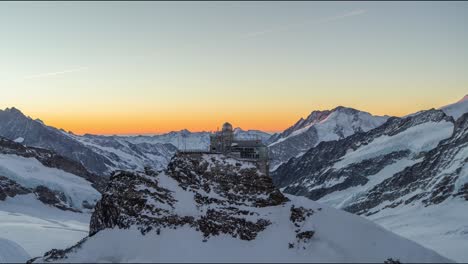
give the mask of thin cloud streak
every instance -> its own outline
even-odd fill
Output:
[[[247,38],[254,37],[274,32],[283,31],[284,31],[297,27],[305,25],[312,25],[321,24],[325,23],[339,20],[347,18],[361,15],[367,12],[367,10],[362,9],[358,9],[343,14],[324,18],[311,21],[307,21],[300,23],[291,24],[266,30],[254,32],[244,35],[243,38]]]
[[[26,76],[25,75],[24,79],[28,79],[39,78],[48,77],[52,76],[59,75],[63,74],[76,72],[88,69],[88,67],[77,67],[79,68],[70,69],[61,71],[45,73],[38,74]]]

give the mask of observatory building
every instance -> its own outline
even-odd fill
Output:
[[[227,122],[222,126],[222,130],[210,135],[210,153],[219,153],[238,159],[252,161],[256,162],[260,170],[268,175],[269,167],[267,146],[258,138],[246,139],[239,139],[235,138],[233,128],[230,123]]]
[[[204,149],[178,150],[176,155],[185,155],[193,158],[197,158],[207,154],[222,154],[228,157],[242,161],[250,162],[255,164],[259,171],[269,176],[269,164],[268,149],[266,145],[262,143],[261,139],[257,137],[239,139],[235,137],[233,128],[230,123],[226,122],[222,127],[222,130],[210,134],[210,141],[209,150]]]

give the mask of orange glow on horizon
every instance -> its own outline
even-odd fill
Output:
[[[186,129],[192,132],[210,131],[214,131],[222,125],[226,121],[232,123],[234,127],[239,127],[245,130],[259,130],[271,133],[279,132],[283,131],[298,121],[301,117],[306,118],[313,110],[302,113],[293,112],[291,113],[286,113],[277,112],[272,114],[262,113],[258,113],[215,115],[212,116],[199,114],[191,117],[184,113],[162,115],[160,114],[121,114],[123,113],[93,115],[70,113],[65,113],[61,115],[44,113],[40,116],[35,116],[32,118],[39,118],[47,125],[73,132],[78,135],[88,134],[111,135],[134,135],[159,134]],[[419,110],[414,111],[411,109],[395,111],[385,111],[385,109],[378,111],[370,111],[354,107],[357,109],[377,115],[403,116]]]

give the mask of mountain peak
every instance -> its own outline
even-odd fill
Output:
[[[463,102],[468,101],[468,94],[467,94],[461,99],[456,103],[460,103]]]
[[[10,107],[12,108],[7,108],[3,111],[5,112],[15,114],[19,114],[24,116],[24,114],[18,109],[14,107]]]
[[[456,120],[463,115],[463,114],[468,112],[468,94],[456,102],[445,106],[444,106],[440,108],[439,109],[444,111],[447,115],[451,116]]]

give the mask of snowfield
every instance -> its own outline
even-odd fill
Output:
[[[31,193],[27,195],[20,195],[13,198],[9,197],[4,201],[0,201],[0,238],[9,240],[21,246],[27,253],[26,255],[22,254],[17,254],[18,260],[25,263],[30,257],[41,255],[52,248],[70,246],[88,234],[89,226],[90,214],[86,213],[76,213],[68,211],[63,211],[53,207],[44,204],[37,200]],[[0,262],[2,262],[2,245],[0,239]],[[11,259],[8,259],[4,262],[17,262]]]
[[[14,242],[6,239],[0,238],[0,263],[13,263],[26,262],[30,257],[23,248]]]
[[[93,203],[100,198],[100,194],[92,187],[90,182],[81,177],[72,174],[55,168],[46,167],[35,158],[27,158],[15,155],[10,155],[0,154],[0,175],[4,176],[15,181],[21,185],[27,187],[35,187],[41,185],[45,186],[52,190],[61,191],[67,196],[67,200],[73,208],[81,208],[83,201],[87,201]]]
[[[450,201],[446,201],[440,204],[426,207],[421,205],[413,206],[407,206],[385,209],[367,218],[389,230],[432,249],[445,256],[450,256],[453,260],[463,263],[467,263],[468,235],[468,203],[460,199]]]
[[[409,150],[413,153],[419,153],[430,150],[436,147],[438,143],[442,140],[450,137],[453,131],[453,123],[444,121],[442,122],[428,122],[410,128],[396,135],[392,136],[383,135],[375,139],[367,145],[361,147],[354,151],[350,151],[338,162],[334,164],[333,169],[340,169],[354,163],[358,163],[364,160],[369,159],[401,150]]]

